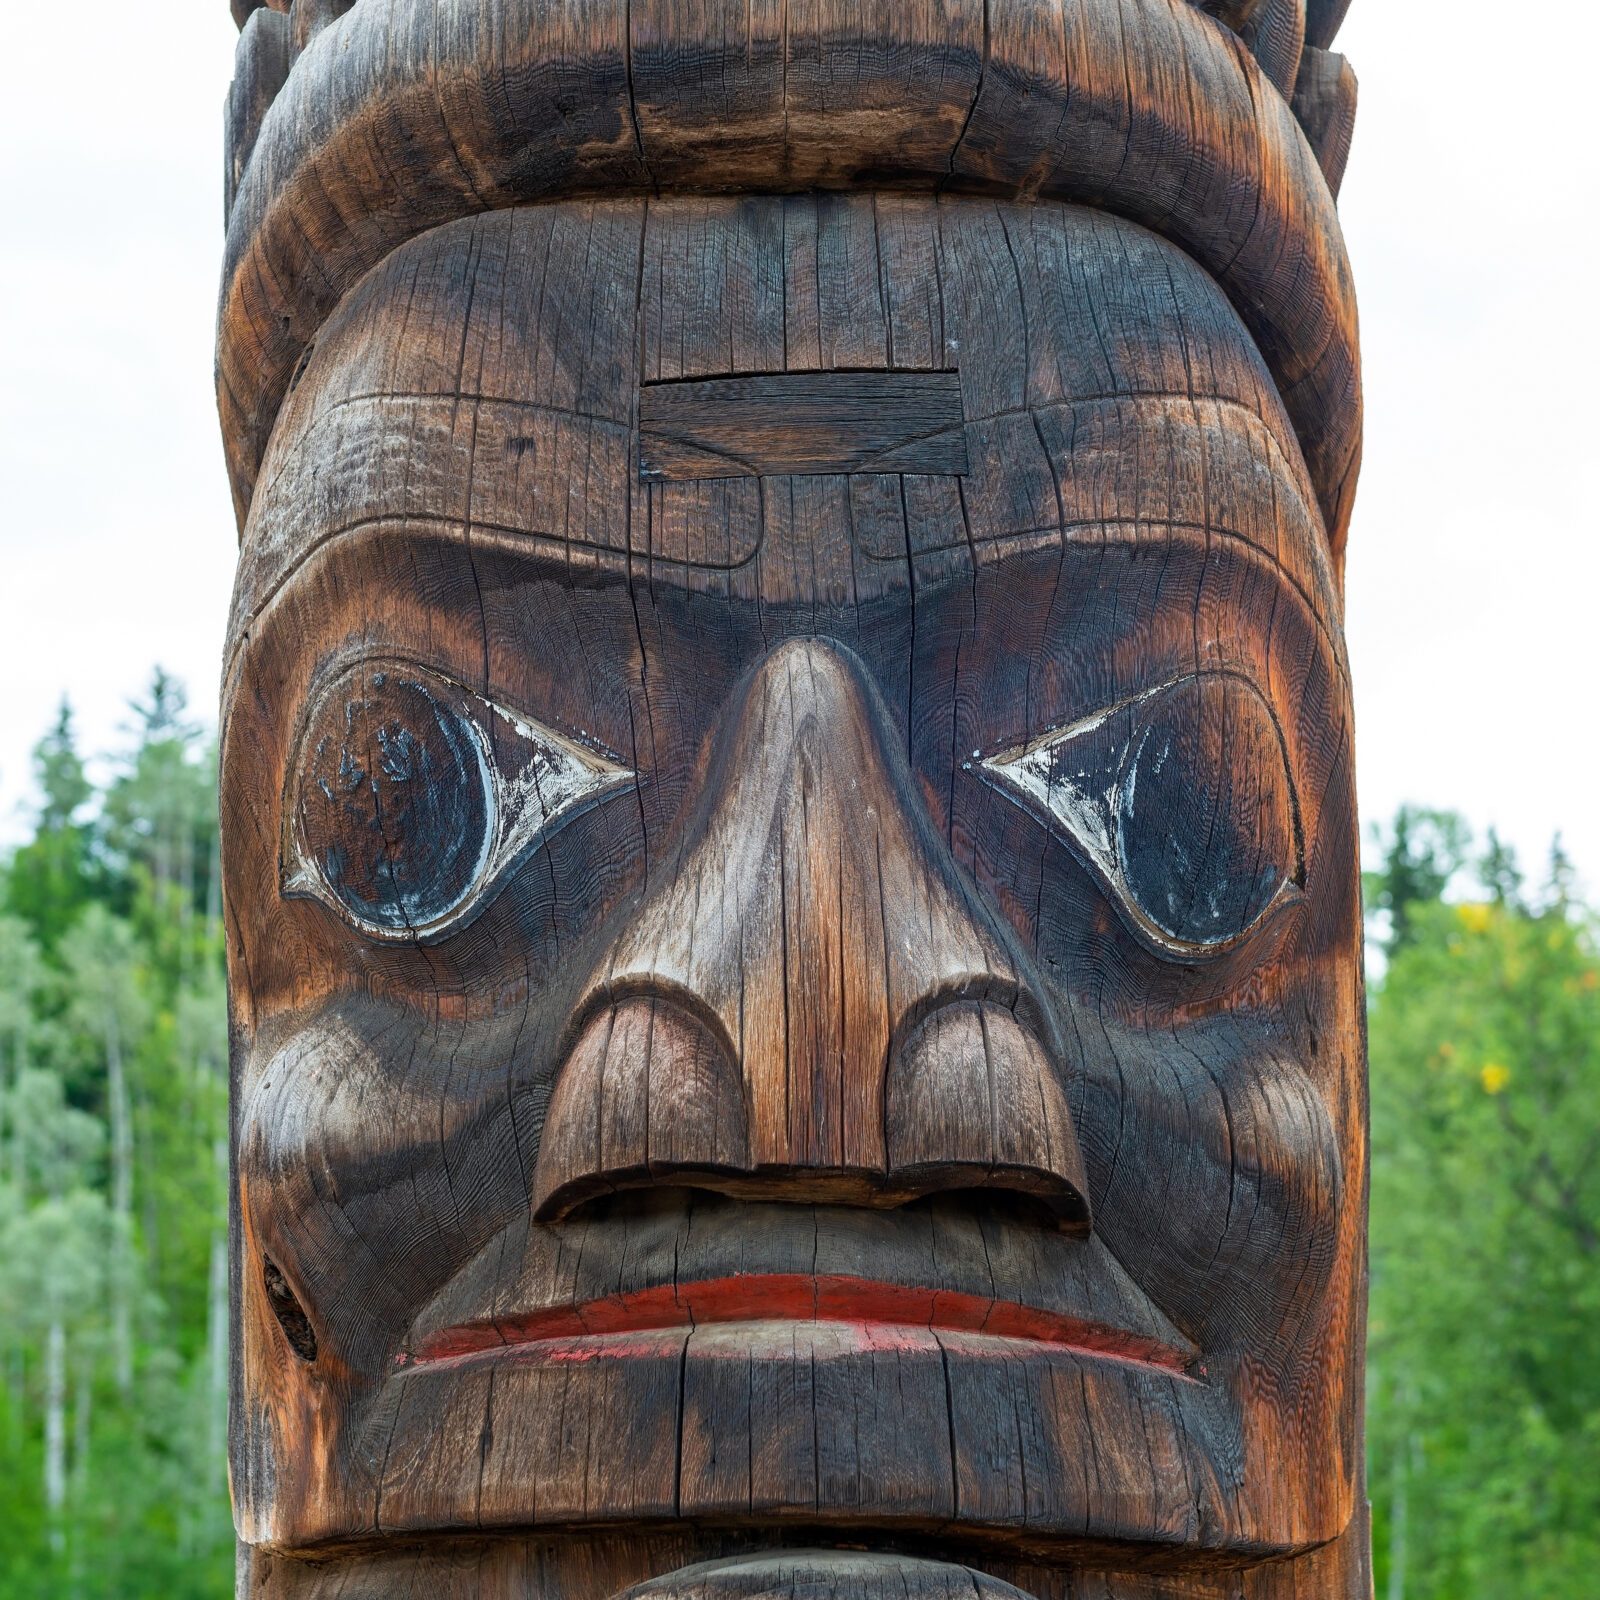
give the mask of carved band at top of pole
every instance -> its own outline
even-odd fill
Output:
[[[1319,48],[1329,48],[1350,5],[1350,0],[1306,0],[1307,42]],[[1251,22],[1268,0],[1188,0],[1201,9],[1218,18],[1237,31]],[[229,0],[231,12],[237,26],[242,30],[255,10],[265,9],[288,13],[292,8],[292,0]],[[359,0],[334,0],[335,9],[341,12],[350,9]],[[311,5],[327,4],[329,0],[306,0]]]
[[[1301,441],[1337,563],[1343,551],[1360,451],[1361,409],[1355,295],[1329,180],[1290,103],[1265,80],[1295,82],[1313,17],[1323,38],[1342,5],[1273,0],[1243,10],[1242,29],[1275,27],[1252,48],[1188,0],[858,0],[848,5],[791,0],[506,0],[464,6],[429,0],[316,0],[333,20],[304,42],[279,4],[248,16],[235,92],[259,109],[236,153],[219,323],[218,394],[241,527],[279,405],[320,324],[358,279],[403,242],[447,221],[523,203],[574,197],[893,188],[1064,200],[1098,207],[1154,229],[1193,255],[1223,286],[1263,352]]]

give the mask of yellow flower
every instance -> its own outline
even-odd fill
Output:
[[[1511,1075],[1509,1067],[1496,1063],[1488,1063],[1481,1068],[1480,1077],[1485,1092],[1491,1095],[1498,1095],[1507,1087]]]
[[[1479,934],[1486,932],[1490,924],[1492,909],[1488,903],[1463,903],[1456,908],[1458,918],[1463,927],[1470,933]]]

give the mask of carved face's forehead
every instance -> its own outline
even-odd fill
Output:
[[[882,197],[573,204],[517,210],[442,228],[396,253],[349,297],[325,329],[278,423],[247,533],[233,620],[237,640],[311,554],[354,534],[448,536],[560,563],[570,572],[647,574],[651,585],[738,596],[768,607],[857,604],[1061,544],[1212,539],[1268,561],[1333,634],[1338,614],[1320,523],[1294,436],[1256,349],[1215,285],[1182,253],[1136,226],[1088,210]],[[774,437],[805,432],[809,460],[772,459]],[[864,437],[863,413],[889,424]]]

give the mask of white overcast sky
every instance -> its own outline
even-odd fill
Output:
[[[1593,709],[1600,616],[1600,529],[1587,486],[1599,462],[1594,374],[1600,370],[1600,277],[1590,245],[1600,180],[1594,125],[1600,10],[1587,0],[1550,0],[1533,21],[1501,0],[1356,0],[1340,42],[1362,78],[1361,115],[1342,208],[1361,296],[1368,398],[1366,463],[1351,542],[1347,617],[1356,680],[1361,798],[1369,822],[1407,799],[1464,810],[1478,827],[1496,822],[1534,863],[1560,828],[1589,885],[1600,888],[1600,719]],[[76,0],[8,8],[0,80],[0,843],[18,837],[31,799],[28,752],[66,692],[90,753],[115,749],[126,705],[158,661],[187,681],[196,710],[211,717],[235,543],[210,388],[215,287],[221,244],[221,111],[235,39],[225,0]]]

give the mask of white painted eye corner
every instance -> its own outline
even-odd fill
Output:
[[[502,773],[499,786],[502,820],[500,853],[518,853],[550,833],[580,807],[636,782],[636,773],[592,748],[496,704],[486,703],[489,710],[516,732],[532,752],[518,771],[508,777]]]
[[[980,762],[980,774],[1038,808],[1070,835],[1071,840],[1107,877],[1115,875],[1116,863],[1110,820],[1115,810],[1117,779],[1115,766],[1107,775],[1065,771],[1057,756],[1062,745],[1071,742],[1074,730],[1062,730],[1046,741],[988,758]]]
[[[455,911],[422,935],[425,943],[445,936],[468,924],[493,900],[516,867],[590,807],[637,783],[637,774],[609,754],[601,752],[588,734],[576,738],[468,690],[463,691],[478,707],[496,804],[495,834],[476,885]]]
[[[1160,695],[1169,686],[1162,685],[1102,709],[1072,723],[1048,730],[1026,744],[1005,749],[985,759],[973,752],[980,777],[1053,820],[1106,879],[1120,888],[1114,829],[1120,774],[1127,751],[1121,748],[1090,763],[1077,765],[1062,759],[1063,752],[1102,728],[1114,717]]]

